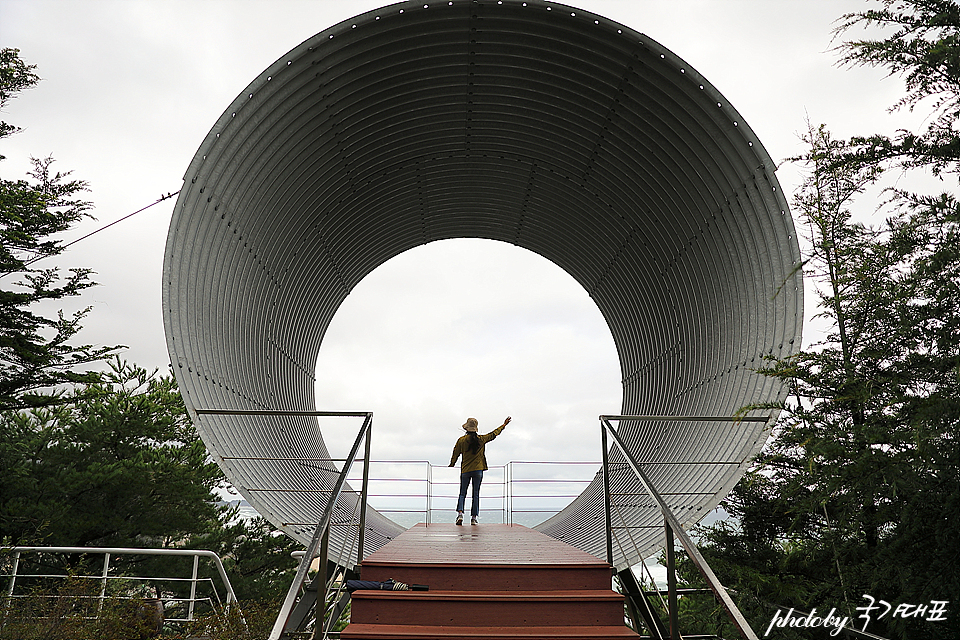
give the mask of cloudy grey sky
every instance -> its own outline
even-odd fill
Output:
[[[511,414],[515,422],[492,448],[491,460],[599,460],[598,414],[620,411],[620,371],[609,331],[587,294],[555,266],[524,250],[491,242],[462,240],[438,243],[401,255],[362,281],[336,317],[321,350],[318,375],[318,409],[375,411],[374,458],[429,460],[443,465],[467,415],[477,416],[484,431]],[[303,40],[336,23],[387,3],[380,0],[0,0],[0,46],[17,48],[44,80],[9,104],[2,118],[25,129],[3,143],[0,175],[8,179],[24,177],[30,156],[54,155],[57,168],[89,182],[97,219],[78,226],[66,239],[77,238],[180,188],[184,171],[207,131],[239,92],[264,69]],[[912,116],[885,112],[902,92],[902,82],[874,70],[838,68],[830,46],[833,22],[843,13],[866,5],[859,0],[583,0],[568,3],[627,25],[664,44],[710,80],[742,114],[777,161],[798,152],[806,118],[827,123],[837,136],[893,130]],[[94,306],[81,337],[85,343],[129,345],[124,357],[145,367],[166,370],[167,359],[160,306],[162,256],[173,200],[169,200],[72,247],[56,264],[94,268],[99,285],[81,301]],[[799,181],[796,169],[784,166],[778,176],[790,193]],[[327,436],[335,450],[350,440],[345,431]]]

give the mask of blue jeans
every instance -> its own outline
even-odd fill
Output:
[[[457,505],[457,511],[462,513],[464,510],[467,490],[472,480],[473,488],[471,506],[471,516],[476,519],[479,514],[480,490],[483,474],[483,470],[461,473],[461,480],[459,497]]]

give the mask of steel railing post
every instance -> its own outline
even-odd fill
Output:
[[[512,483],[513,479],[513,461],[507,463],[505,470],[505,491],[506,495],[505,512],[504,517],[506,522],[509,524],[513,524],[513,487]]]
[[[199,560],[199,555],[193,555],[193,564],[191,580],[191,584],[190,599],[188,607],[188,620],[193,620],[195,608]]]
[[[98,604],[98,616],[102,611],[104,600],[105,600],[110,561],[110,553],[105,553],[103,563],[101,583],[101,587]]]
[[[425,490],[426,498],[426,506],[425,521],[427,525],[432,524],[432,487],[433,483],[432,478],[432,470],[433,466],[428,460],[426,463],[426,486]]]
[[[602,473],[604,493],[604,498],[607,562],[612,566],[614,565],[613,554],[612,520],[611,509],[611,502],[609,472],[608,445],[606,429],[602,423],[601,425],[602,453]]]
[[[8,599],[12,598],[15,588],[15,584],[18,573],[19,564],[20,558],[20,552],[19,550],[15,552],[13,564],[13,568],[9,585],[7,591]]]
[[[325,530],[322,537],[320,545],[318,561],[318,570],[313,582],[318,585],[315,608],[315,620],[312,638],[314,640],[326,637],[326,625],[323,617],[326,610],[327,589],[328,579],[333,577],[328,575],[329,542],[330,530],[329,525]]]
[[[665,545],[667,569],[668,608],[669,628],[669,637],[673,640],[679,638],[678,632],[679,624],[678,620],[677,587],[674,541],[674,535],[669,523],[665,517],[664,521],[665,533]]]
[[[362,482],[359,531],[358,536],[357,564],[358,568],[363,559],[365,529],[367,505],[369,494],[369,475],[371,448],[372,432],[372,415],[366,426],[366,436],[364,454],[364,466]]]
[[[507,502],[509,489],[508,486],[508,472],[507,465],[504,465],[503,470],[503,484],[501,490],[501,503],[502,521],[504,524],[508,524],[507,515]]]

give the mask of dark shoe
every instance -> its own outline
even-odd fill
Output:
[[[478,520],[476,517],[472,517],[474,518],[471,518],[471,525],[478,525]]]
[[[462,525],[463,523],[463,516],[462,514],[458,514],[456,521],[456,525]]]

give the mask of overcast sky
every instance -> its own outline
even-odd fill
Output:
[[[492,464],[515,460],[599,460],[598,414],[620,411],[620,371],[609,330],[588,296],[570,277],[540,257],[515,247],[492,242],[460,240],[437,243],[399,256],[363,281],[338,313],[321,350],[318,375],[318,409],[375,411],[374,458],[427,460],[444,465],[466,416],[478,417],[482,431],[496,427],[508,413],[515,421],[489,451]],[[25,130],[2,143],[0,173],[6,179],[24,178],[31,157],[55,156],[57,168],[89,182],[97,220],[81,223],[66,239],[77,238],[180,188],[185,170],[202,139],[231,101],[264,69],[303,40],[345,19],[388,3],[368,0],[139,0],[0,0],[0,46],[20,48],[23,60],[36,65],[43,82],[9,103],[1,118]],[[877,70],[837,68],[830,33],[837,17],[866,3],[847,0],[584,0],[568,3],[618,21],[659,41],[704,75],[738,109],[776,161],[797,153],[806,118],[828,124],[837,137],[893,130],[910,116],[885,111],[902,94],[902,82]],[[100,286],[85,293],[82,302],[94,306],[81,337],[85,343],[129,345],[124,357],[142,366],[168,370],[160,304],[163,250],[174,200],[169,200],[82,242],[56,261],[61,267],[83,266],[94,269]],[[789,194],[797,184],[797,170],[784,166],[778,177]],[[351,437],[327,434],[335,449]]]

